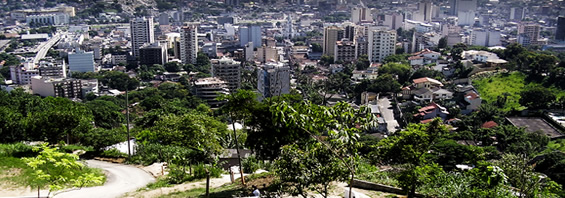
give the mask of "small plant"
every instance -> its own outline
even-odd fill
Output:
[[[101,155],[104,157],[123,158],[128,156],[126,155],[128,154],[123,153],[117,149],[116,148],[112,148],[112,149],[104,151],[103,151]]]
[[[259,165],[257,158],[254,156],[252,155],[247,158],[242,160],[242,165],[244,174],[245,173],[253,173],[259,169],[260,167],[260,163]]]

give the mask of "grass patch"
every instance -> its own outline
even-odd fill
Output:
[[[26,186],[27,182],[32,178],[33,173],[33,169],[26,165],[20,158],[12,157],[0,157],[0,182],[4,183],[8,183],[15,186]]]
[[[511,73],[503,73],[493,76],[474,80],[473,84],[478,91],[482,99],[487,102],[496,102],[497,98],[505,93],[508,93],[507,101],[503,109],[505,111],[510,111],[514,109],[519,111],[526,108],[519,104],[520,96],[520,92],[524,91],[530,87],[543,86],[539,83],[533,82],[528,82],[526,79],[526,75],[520,72],[513,72]],[[560,97],[565,96],[565,91],[562,90],[555,87],[548,88],[559,98]]]
[[[234,197],[231,195],[239,195],[243,193],[244,193],[244,189],[239,186],[240,185],[234,184],[228,184],[215,188],[210,189],[210,198],[217,198]],[[196,198],[205,197],[206,189],[205,187],[201,188],[196,188],[181,192],[177,192],[161,196],[163,198]]]

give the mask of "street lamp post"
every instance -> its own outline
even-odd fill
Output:
[[[130,139],[130,135],[129,110],[129,98],[128,94],[129,86],[129,75],[128,78],[126,82],[126,115],[127,127],[126,125],[127,133],[127,138],[128,154],[128,158],[131,157],[131,152]]]

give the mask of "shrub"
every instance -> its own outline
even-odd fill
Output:
[[[246,173],[253,173],[259,169],[260,167],[260,163],[259,165],[258,161],[255,156],[252,155],[247,158],[243,159],[242,162],[243,172]]]
[[[170,164],[168,168],[169,168],[169,173],[167,179],[168,184],[178,184],[188,181],[195,179],[187,172],[186,167],[180,166],[174,164]]]
[[[16,143],[12,144],[0,144],[0,156],[7,157],[18,157],[16,158],[25,157],[32,157],[37,156],[38,152],[33,151],[32,148],[34,147],[21,143]]]
[[[113,149],[103,151],[101,154],[101,156],[105,157],[109,157],[120,158],[127,157],[127,154],[123,153],[117,149],[115,148],[111,148]]]
[[[222,168],[216,165],[211,165],[201,164],[197,164],[193,169],[193,179],[199,179],[206,178],[206,169],[209,171],[210,175],[210,177],[218,178],[223,172]]]

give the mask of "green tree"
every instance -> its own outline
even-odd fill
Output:
[[[127,87],[128,90],[132,90],[136,89],[139,85],[139,81],[135,78],[131,78],[125,73],[120,72],[116,71],[108,71],[103,74],[102,83],[106,84],[110,87],[121,91],[125,91]]]
[[[164,69],[169,72],[177,72],[181,70],[181,67],[179,63],[174,61],[170,62],[168,62],[164,64]]]
[[[407,126],[406,130],[398,132],[393,136],[387,138],[380,141],[377,146],[379,149],[376,154],[383,162],[395,164],[406,164],[405,170],[403,170],[399,179],[403,189],[408,192],[408,197],[414,197],[417,187],[426,182],[427,176],[424,175],[436,174],[437,170],[437,165],[431,164],[426,160],[426,155],[444,136],[449,131],[441,123],[441,119],[437,118],[427,124],[412,124]]]
[[[388,63],[383,65],[383,66],[379,68],[379,73],[382,74],[390,74],[398,79],[397,81],[401,84],[403,84],[407,83],[410,77],[410,72],[411,68],[410,66],[406,64],[394,63]]]
[[[86,103],[86,106],[91,110],[94,120],[95,126],[102,127],[108,129],[112,128],[117,127],[124,123],[125,119],[123,114],[121,112],[122,108],[112,102],[103,100],[94,100]]]
[[[531,110],[548,108],[551,103],[556,100],[556,96],[555,95],[552,91],[547,88],[541,87],[534,87],[521,92],[520,94],[520,98],[519,103],[524,106]]]
[[[355,68],[358,70],[366,70],[369,66],[370,68],[370,62],[367,55],[360,55],[355,64]]]
[[[275,162],[275,171],[283,185],[283,189],[293,195],[299,195],[305,198],[309,197],[306,192],[307,189],[312,189],[323,197],[328,197],[330,183],[334,181],[343,181],[347,179],[349,171],[347,169],[333,153],[321,143],[315,142],[305,146],[305,148],[300,148],[296,145],[288,145],[283,147],[280,155]]]
[[[323,52],[323,49],[321,45],[317,43],[312,43],[311,46],[312,51],[315,52],[319,53]]]
[[[443,37],[439,40],[438,44],[438,48],[443,49],[447,47],[447,37]]]
[[[320,64],[327,66],[329,66],[329,65],[334,63],[334,57],[332,56],[326,55],[322,55],[320,60]]]
[[[39,156],[28,158],[23,158],[25,163],[34,170],[33,180],[30,181],[29,185],[38,188],[38,197],[39,195],[39,189],[46,186],[49,186],[49,192],[47,198],[51,192],[63,189],[70,183],[72,186],[81,188],[82,187],[90,185],[98,185],[102,184],[104,180],[104,176],[98,176],[93,173],[88,173],[76,176],[84,166],[83,164],[77,161],[79,159],[77,155],[73,154],[59,152],[57,148],[49,148],[45,143],[39,147],[34,147],[34,151],[39,152]]]

